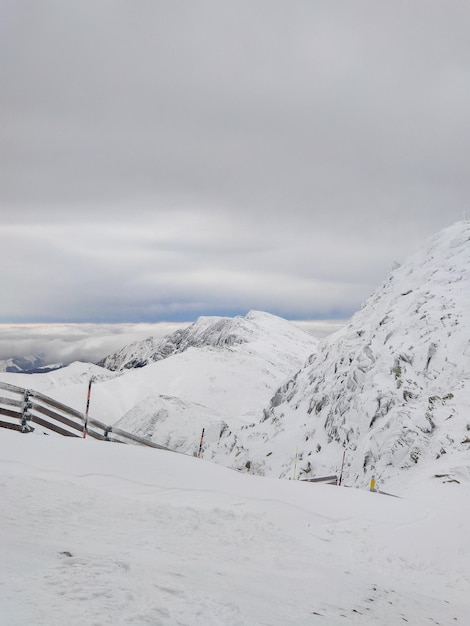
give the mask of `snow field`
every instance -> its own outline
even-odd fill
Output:
[[[378,624],[382,626],[469,623],[470,613],[470,574],[467,526],[470,510],[468,485],[432,484],[425,477],[408,499],[387,497],[365,491],[244,475],[202,460],[157,450],[85,440],[1,431],[0,435],[1,507],[0,623],[10,626],[153,625],[217,626]]]

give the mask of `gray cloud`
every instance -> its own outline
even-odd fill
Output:
[[[390,5],[369,1],[242,0],[237,2],[123,1],[80,2],[0,0],[0,259],[4,270],[0,283],[3,295],[0,321],[188,319],[200,313],[227,313],[259,308],[292,317],[349,316],[386,275],[390,263],[412,253],[430,234],[461,218],[469,197],[470,130],[467,121],[470,104],[470,6],[458,0],[399,0]]]

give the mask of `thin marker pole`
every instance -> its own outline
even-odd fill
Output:
[[[90,403],[91,389],[93,378],[90,378],[88,387],[87,398],[86,406],[84,423],[83,428],[83,438],[86,438],[87,432],[89,407]]]
[[[201,456],[203,441],[205,429],[203,427],[202,431],[200,441],[197,458],[200,458]]]
[[[294,465],[293,479],[295,480],[296,478],[296,471],[298,455],[298,447],[297,445],[296,449]]]
[[[344,467],[346,450],[344,450],[343,453],[342,461],[341,470],[338,483],[338,487],[342,485],[343,469]]]

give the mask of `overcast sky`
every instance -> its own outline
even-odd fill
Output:
[[[470,112],[470,2],[466,0],[322,0],[216,0],[212,1],[146,0],[0,0],[0,322],[120,322],[191,321],[201,314],[238,314],[259,308],[291,319],[348,318],[386,277],[391,264],[415,252],[430,235],[469,214]]]

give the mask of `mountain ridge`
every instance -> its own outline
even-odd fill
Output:
[[[215,348],[233,348],[238,345],[246,344],[253,340],[257,341],[266,334],[267,327],[273,323],[284,328],[294,338],[296,333],[299,342],[302,338],[312,337],[307,333],[299,329],[294,330],[292,324],[281,318],[265,312],[252,310],[244,316],[229,317],[209,316],[201,316],[194,322],[183,329],[179,329],[173,333],[161,339],[150,337],[142,341],[134,342],[99,361],[97,365],[113,371],[118,371],[143,367],[151,363],[159,361],[192,348],[210,347]]]

